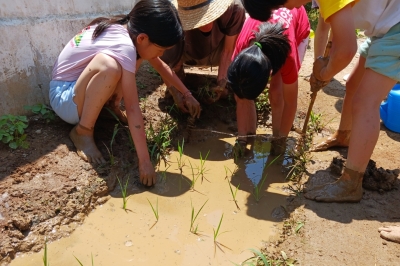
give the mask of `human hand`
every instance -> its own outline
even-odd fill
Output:
[[[186,107],[192,118],[198,118],[200,117],[201,109],[200,103],[195,99],[189,91],[183,95],[183,100]]]
[[[150,160],[143,162],[139,162],[139,170],[140,180],[142,184],[149,187],[155,184],[156,182],[156,175],[155,170]]]
[[[330,57],[323,57],[319,56],[315,61],[313,65],[313,73],[311,74],[309,82],[310,82],[311,91],[313,92],[317,92],[322,88],[326,86],[330,81],[332,77],[326,77],[325,72],[326,72],[326,68],[329,62]]]
[[[185,101],[183,95],[178,90],[173,87],[169,87],[167,88],[171,95],[172,95],[174,102],[177,106],[181,112],[185,113],[189,113],[189,111],[186,107],[185,105]]]

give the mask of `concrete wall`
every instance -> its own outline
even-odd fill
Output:
[[[66,43],[86,24],[96,17],[114,14],[126,14],[134,7],[135,0],[5,0],[0,0],[0,116],[4,114],[25,114],[24,105],[31,105],[39,103],[48,103],[48,97],[49,83],[54,62]]]

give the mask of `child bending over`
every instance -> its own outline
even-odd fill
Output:
[[[160,74],[163,78],[170,81],[184,94],[188,91],[168,66],[159,59],[165,50],[177,44],[183,47],[183,32],[177,11],[169,0],[140,0],[128,15],[109,18],[98,18],[93,21],[78,34],[69,41],[60,54],[54,65],[49,95],[51,105],[54,110],[64,121],[75,125],[69,135],[77,150],[78,155],[88,162],[99,163],[106,162],[96,145],[93,137],[94,125],[103,106],[107,104],[121,120],[128,123],[130,132],[138,154],[140,179],[143,184],[150,186],[155,183],[155,171],[150,159],[147,147],[143,120],[139,104],[135,73],[142,60],[147,60]],[[193,97],[189,96],[188,107],[194,110],[195,115],[199,115],[200,105]],[[126,116],[119,107],[123,97],[126,110]]]

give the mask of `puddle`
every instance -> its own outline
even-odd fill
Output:
[[[202,143],[185,144],[184,153],[185,166],[182,179],[176,164],[178,153],[172,153],[170,157],[170,166],[166,171],[166,180],[162,181],[162,173],[158,185],[148,190],[139,190],[129,186],[128,191],[131,195],[126,206],[132,211],[125,212],[122,208],[122,201],[119,187],[112,195],[111,199],[88,215],[83,225],[79,226],[69,237],[48,244],[48,259],[51,265],[79,265],[74,256],[80,260],[83,265],[91,265],[91,255],[95,265],[232,265],[253,256],[248,248],[259,248],[262,241],[277,240],[281,220],[285,215],[284,205],[287,194],[282,190],[284,176],[281,172],[282,158],[263,171],[264,166],[272,160],[268,158],[270,143],[256,138],[252,155],[248,154],[236,164],[231,159],[226,157],[231,151],[234,138],[211,138]],[[200,151],[203,159],[210,149],[209,155],[204,165],[207,170],[203,182],[200,176],[194,186],[196,191],[190,191],[192,175],[190,164],[195,168],[200,165]],[[23,255],[16,258],[10,265],[42,265],[43,250],[39,253]],[[196,235],[189,232],[191,219],[191,203],[196,211],[208,200],[195,222],[200,234]],[[258,203],[253,195],[254,187],[266,173],[266,180],[260,192],[260,198]],[[217,241],[227,247],[214,248],[213,229],[217,228],[223,214],[223,219]],[[159,221],[154,225],[156,220],[148,200],[156,207],[158,199]],[[240,210],[236,206],[232,199],[229,184],[233,190],[239,185],[236,199]],[[226,178],[225,167],[233,171],[237,167],[233,175]],[[162,162],[161,171],[166,170]]]

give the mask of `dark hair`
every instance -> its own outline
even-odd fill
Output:
[[[272,24],[268,22],[264,22],[259,25],[259,31],[255,33],[255,42],[258,42],[262,46],[251,45],[239,53],[228,68],[228,79],[227,84],[239,98],[243,98],[253,100],[258,97],[265,88],[268,82],[271,70],[273,75],[283,66],[290,51],[291,50],[289,41],[287,37],[284,33],[284,29],[281,24]]]
[[[272,11],[279,8],[287,2],[287,0],[242,0],[242,3],[245,9],[249,14],[252,18],[262,21],[266,21],[271,17]]]
[[[98,24],[93,34],[92,38],[93,40],[99,36],[103,31],[113,24],[119,24],[121,25],[128,24],[128,30],[131,36],[134,37],[138,36],[140,33],[144,33],[148,35],[150,42],[162,47],[169,47],[177,45],[179,53],[176,61],[178,61],[183,53],[184,45],[184,34],[178,13],[175,7],[170,0],[141,0],[136,3],[131,12],[126,16],[121,15],[110,18],[99,17],[94,20],[88,25]]]

